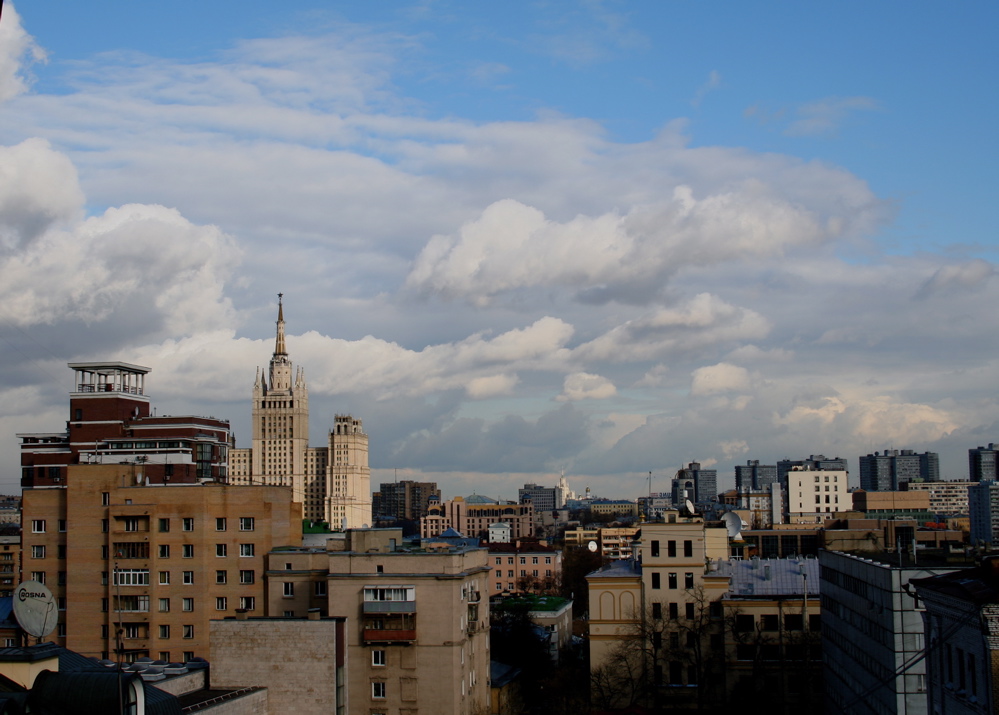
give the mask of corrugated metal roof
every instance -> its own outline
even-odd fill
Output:
[[[727,596],[731,598],[775,597],[780,596],[803,596],[807,590],[808,595],[817,595],[819,591],[819,561],[815,558],[790,558],[786,559],[764,559],[732,560],[719,562],[718,569],[713,573],[719,576],[726,576],[731,579]]]

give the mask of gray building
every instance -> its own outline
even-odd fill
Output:
[[[937,453],[929,452],[918,454],[911,450],[885,450],[859,457],[860,475],[860,488],[866,491],[897,491],[902,484],[915,481],[939,481],[939,457]]]
[[[745,466],[739,465],[735,466],[735,485],[737,490],[769,491],[770,485],[777,481],[777,465],[761,465],[759,460],[749,460]]]
[[[826,714],[832,715],[925,715],[928,711],[925,661],[920,657],[924,649],[924,630],[921,605],[908,585],[911,579],[926,578],[955,571],[953,567],[899,565],[894,555],[865,553],[864,557],[840,552],[820,551],[822,619],[822,647],[825,670]],[[912,560],[903,554],[904,564]]]
[[[990,442],[987,447],[980,446],[969,450],[969,480],[977,482],[997,479],[997,457],[996,459],[997,446]]]
[[[518,501],[522,504],[529,499],[533,505],[535,514],[538,515],[544,512],[549,512],[565,507],[566,496],[560,487],[547,487],[531,483],[518,490]]]
[[[970,538],[973,545],[983,544],[994,546],[999,543],[999,482],[993,481],[983,481],[969,487],[968,491],[970,526]]]
[[[717,487],[717,469],[701,469],[700,463],[690,462],[686,468],[682,468],[678,471],[674,480],[674,499],[678,494],[678,492],[689,488],[682,485],[688,482],[692,483],[694,497],[687,496],[696,504],[701,504],[717,501],[718,494]],[[683,501],[675,501],[678,506],[683,506]],[[677,482],[681,484],[678,490]]]
[[[379,491],[373,494],[373,512],[375,516],[388,516],[406,520],[418,520],[426,516],[430,500],[434,498],[440,502],[441,492],[435,482],[419,482],[407,480],[397,482],[381,483]]]

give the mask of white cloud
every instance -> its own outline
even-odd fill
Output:
[[[0,23],[0,103],[25,92],[30,84],[25,72],[32,62],[45,62],[46,53],[22,27],[20,17],[12,3],[8,2],[4,8],[3,17]]]
[[[599,375],[580,372],[565,376],[562,394],[557,397],[557,401],[576,401],[586,399],[606,399],[612,397],[617,393],[616,388],[611,381]]]
[[[917,293],[917,297],[926,298],[936,293],[953,291],[970,290],[977,288],[996,274],[996,269],[991,263],[982,259],[976,259],[960,264],[942,266],[922,285]]]
[[[750,385],[750,375],[745,368],[725,363],[718,364],[699,368],[692,373],[691,390],[691,395],[699,396],[741,391],[747,389]]]
[[[707,81],[699,87],[694,97],[691,101],[692,106],[699,107],[705,96],[719,87],[722,81],[720,73],[713,69],[709,74]]]

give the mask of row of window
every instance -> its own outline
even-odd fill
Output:
[[[317,581],[313,582],[314,586],[313,595],[319,597],[323,597],[327,596],[326,581]],[[283,596],[290,598],[295,596],[295,582],[283,582]]]
[[[116,543],[114,557],[118,559],[139,558],[148,558],[148,546],[144,544]],[[242,543],[238,545],[240,557],[255,557],[255,543]],[[195,558],[195,546],[191,544],[182,544],[181,554],[183,558]],[[158,558],[170,558],[171,552],[171,544],[160,544],[158,548]],[[228,544],[216,544],[216,557],[228,557]],[[32,554],[34,558],[43,558],[45,554],[45,545],[32,546]],[[102,559],[108,560],[111,549],[106,545],[102,545]],[[65,558],[64,547],[60,546],[60,558]],[[40,556],[34,556],[37,548]]]
[[[667,572],[667,579],[668,589],[678,589],[678,572]],[[695,585],[694,574],[691,572],[684,573],[684,589],[692,589]],[[661,573],[653,571],[651,574],[652,589],[661,589]]]
[[[667,558],[675,558],[677,555],[677,541],[669,539],[666,543]],[[693,558],[693,540],[683,540],[683,558]],[[657,540],[652,540],[650,544],[651,552],[652,557],[660,557],[660,542]]]
[[[114,586],[148,586],[150,582],[150,571],[146,569],[117,569],[114,573]],[[240,584],[249,585],[255,583],[255,572],[251,570],[239,570]],[[158,584],[163,585],[171,585],[171,571],[158,571]],[[195,571],[182,571],[182,584],[192,586],[195,582]],[[228,570],[216,570],[216,584],[224,584],[228,582]],[[108,572],[102,572],[102,585],[108,585]]]
[[[527,557],[522,556],[518,558],[521,565],[526,565],[527,561],[526,562]],[[546,555],[544,563],[547,564],[552,564],[552,557]],[[502,565],[502,557],[495,557],[495,565]],[[507,562],[510,566],[514,564],[514,557],[507,557]],[[532,557],[532,564],[539,564],[539,557],[537,556]]]
[[[151,600],[149,596],[120,596],[115,598],[113,605],[115,609],[124,612],[149,612]],[[255,596],[241,596],[239,600],[239,608],[250,611],[255,610]],[[195,599],[191,597],[181,598],[182,611],[192,613],[195,609]],[[166,613],[171,611],[171,598],[158,598],[158,612]],[[224,596],[215,597],[216,611],[228,611],[228,597]],[[111,608],[112,602],[107,598],[102,598],[102,612],[108,612]]]
[[[497,578],[503,578],[503,570],[496,570],[495,574]],[[536,569],[532,571],[532,577],[540,577],[540,571]],[[507,578],[514,578],[514,570],[507,570]],[[545,569],[545,576],[548,577],[552,576],[552,569]],[[527,577],[527,570],[520,570],[520,577]]]
[[[46,519],[32,519],[32,533],[46,533]],[[66,527],[67,521],[64,519],[58,519],[58,532],[66,532]]]

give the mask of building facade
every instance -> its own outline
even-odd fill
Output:
[[[390,517],[406,520],[419,520],[425,516],[431,500],[439,501],[442,493],[435,482],[419,482],[407,480],[397,482],[382,483],[378,490],[373,496],[373,514],[378,517]]]
[[[999,472],[997,472],[997,446],[993,443],[989,443],[986,447],[981,446],[969,449],[969,480],[975,482],[996,480],[999,476]]]
[[[969,507],[970,537],[972,545],[978,545],[982,544],[992,546],[999,544],[999,482],[993,481],[983,481],[974,485],[969,488]]]
[[[777,481],[777,465],[761,465],[758,460],[749,460],[745,466],[739,465],[735,466],[735,485],[737,490],[760,491],[768,491],[771,484]]]
[[[929,510],[936,516],[948,516],[967,515],[969,508],[969,488],[978,482],[958,480],[950,480],[948,481],[926,482],[909,482],[901,486],[902,490],[912,492],[921,491],[929,494]]]
[[[805,467],[794,467],[787,473],[787,524],[820,523],[837,512],[846,510],[852,505],[848,492],[848,473],[842,470],[815,470]]]
[[[334,529],[356,528],[372,524],[368,438],[363,429],[362,421],[349,415],[336,415],[327,436],[327,444],[322,447],[309,447],[309,395],[303,367],[295,370],[287,352],[282,300],[279,294],[275,347],[267,374],[258,369],[252,392],[252,447],[232,450],[231,477],[233,483],[242,485],[259,484],[291,487],[297,500],[303,504],[303,517],[313,521],[325,521]]]
[[[939,457],[937,453],[927,452],[918,454],[911,450],[887,450],[859,457],[860,475],[860,488],[866,491],[898,491],[901,485],[913,481],[929,481],[934,482],[939,480]]]
[[[509,524],[512,539],[523,539],[534,535],[534,511],[532,503],[520,504],[499,502],[480,495],[473,495],[466,498],[458,497],[448,501],[430,504],[427,515],[421,520],[421,538],[428,538],[438,536],[449,528],[456,530],[465,536],[478,538],[484,540],[488,539],[488,529],[491,524],[502,522]]]
[[[347,620],[346,637],[348,695],[351,713],[453,713],[457,715],[479,715],[489,703],[489,600],[484,595],[491,569],[486,549],[465,547],[427,549],[402,547],[402,529],[347,530],[345,540],[328,542],[328,550],[282,549],[269,555],[268,584],[272,616],[305,617],[311,608],[319,608],[320,615],[344,616]]]
[[[562,552],[543,541],[530,539],[513,541],[509,543],[492,543],[488,544],[490,569],[488,596],[508,592],[552,591],[559,585],[562,569]]]
[[[133,464],[71,465],[61,487],[26,487],[22,497],[28,526],[23,535],[24,575],[47,585],[60,606],[56,642],[84,654],[107,658],[119,652],[126,661],[142,657],[174,661],[209,656],[209,620],[233,615],[240,608],[261,615],[264,611],[264,555],[275,546],[302,543],[300,505],[293,502],[290,488],[235,486],[218,482],[156,484],[137,477]]]
[[[680,492],[687,492],[686,498],[697,504],[704,504],[717,501],[718,496],[717,485],[717,469],[702,469],[700,463],[693,462],[678,471],[674,480],[674,502],[676,506],[682,507],[684,502]],[[692,497],[689,492],[688,482],[693,484]],[[681,485],[678,490],[677,483]]]
[[[839,457],[829,458],[821,454],[811,455],[806,459],[798,460],[786,459],[777,461],[777,475],[778,481],[782,486],[786,486],[787,482],[787,474],[795,467],[821,471],[825,470],[842,471],[848,471],[847,460]]]
[[[907,565],[902,567],[887,554],[862,556],[823,550],[819,555],[821,571],[822,631],[822,649],[826,670],[826,712],[830,715],[922,715],[927,713],[926,662],[920,657],[925,645],[921,605],[908,585],[911,580],[952,572],[955,568]]]

